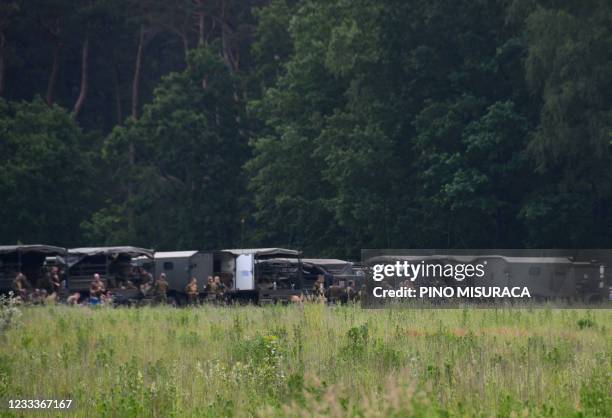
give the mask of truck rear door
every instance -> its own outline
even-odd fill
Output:
[[[255,290],[254,269],[254,254],[241,254],[236,259],[236,290]]]

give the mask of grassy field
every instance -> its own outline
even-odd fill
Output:
[[[19,325],[10,329],[0,342],[0,399],[41,398],[74,399],[73,414],[81,416],[369,416],[610,416],[612,409],[612,310],[363,310],[358,307],[330,307],[319,305],[295,306],[176,309],[166,307],[133,309],[46,307],[23,308]]]

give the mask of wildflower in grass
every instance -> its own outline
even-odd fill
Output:
[[[15,299],[12,291],[7,295],[0,295],[0,336],[4,335],[4,334],[10,327],[15,326],[21,316],[21,312],[18,307],[18,303],[16,297]]]

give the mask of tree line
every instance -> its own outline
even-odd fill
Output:
[[[128,243],[158,249],[195,249],[274,245],[300,248],[311,254],[358,258],[360,248],[580,248],[609,247],[612,242],[612,3],[602,0],[177,0],[169,2],[158,0],[7,0],[0,5],[0,231],[3,244],[40,242],[72,246]]]

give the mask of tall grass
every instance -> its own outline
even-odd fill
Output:
[[[40,398],[73,399],[77,416],[338,416],[603,416],[608,416],[612,410],[612,311],[538,310],[363,310],[358,307],[308,306],[236,307],[101,309],[57,307],[25,308],[19,326],[9,330],[0,345],[0,398],[25,399]]]

